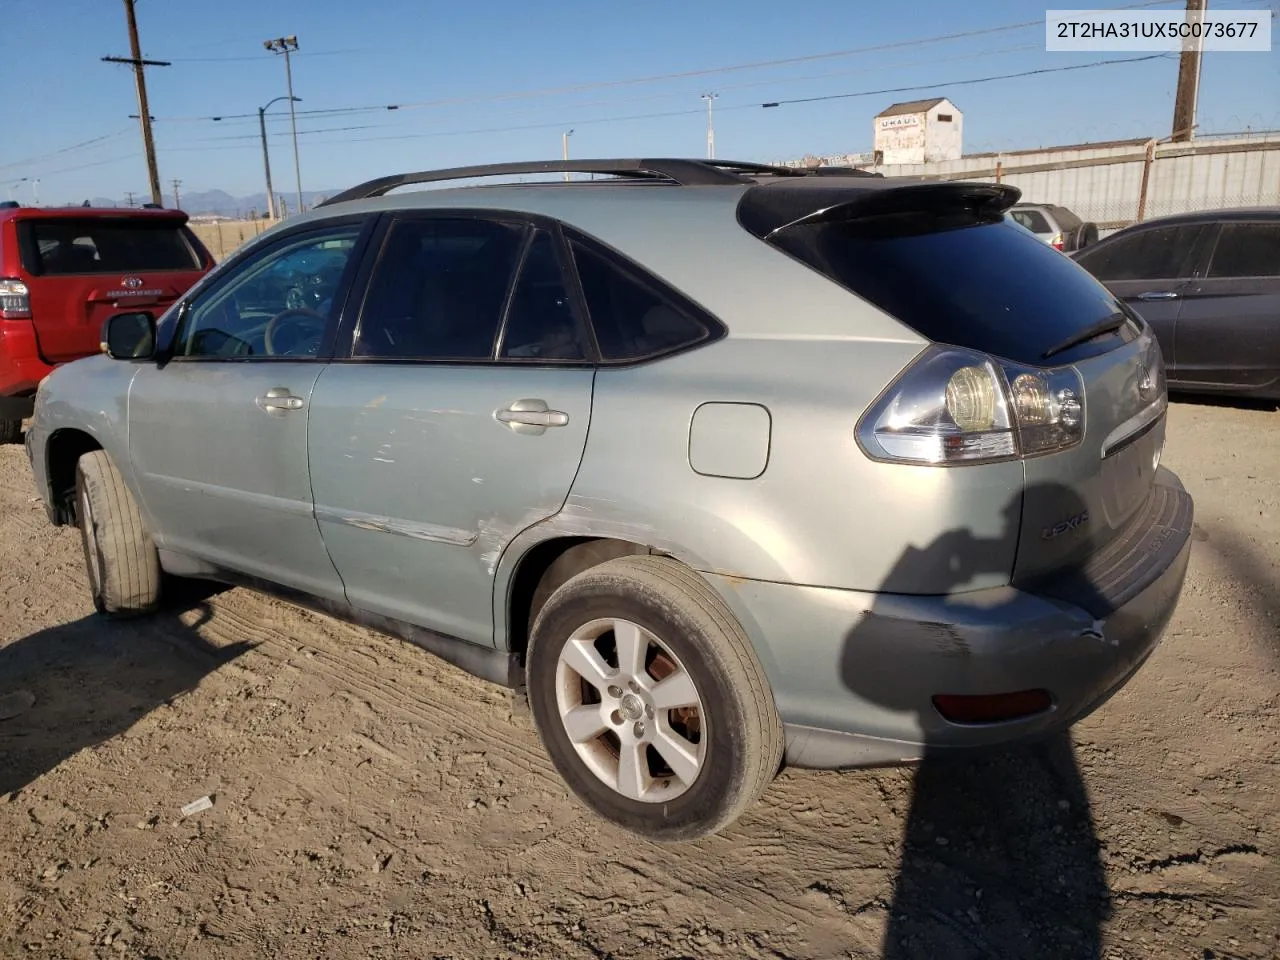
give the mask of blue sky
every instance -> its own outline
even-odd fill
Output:
[[[1043,24],[938,42],[928,38],[1008,26],[1043,17],[1045,5],[1018,0],[921,0],[914,15],[902,4],[860,0],[718,4],[651,0],[644,5],[541,0],[440,3],[430,0],[257,0],[137,0],[143,55],[174,63],[148,72],[161,179],[181,178],[183,192],[221,188],[239,196],[263,189],[256,107],[285,92],[284,63],[261,46],[266,38],[296,33],[301,49],[293,60],[303,187],[326,191],[396,170],[560,156],[562,132],[571,128],[574,156],[704,155],[706,126],[701,93],[715,90],[717,156],[759,160],[870,149],[873,116],[893,101],[947,95],[965,115],[965,151],[973,152],[1169,133],[1177,63],[1164,59],[964,86],[954,81],[1141,54],[1045,52]],[[128,53],[123,4],[112,0],[0,0],[6,27],[0,74],[10,110],[0,148],[0,184],[26,202],[35,176],[43,203],[145,193],[146,179],[131,71],[99,59]],[[1199,118],[1206,132],[1280,127],[1280,47],[1268,53],[1218,53],[1205,56]],[[286,103],[267,114],[277,192],[294,186]],[[647,82],[618,82],[889,45],[889,49]],[[761,102],[915,86],[929,88],[761,109]],[[1265,0],[1215,0],[1213,9],[1275,8]],[[1120,6],[1120,0],[1058,1],[1053,8]],[[390,104],[403,108],[313,114]]]

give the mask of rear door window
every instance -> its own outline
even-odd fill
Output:
[[[1077,255],[1074,260],[1104,282],[1142,280],[1176,279],[1182,276],[1188,266],[1191,255],[1205,228],[1202,224],[1183,225],[1146,229],[1098,246]]]
[[[1272,223],[1226,223],[1222,227],[1207,275],[1212,278],[1280,277],[1280,222]]]
[[[353,344],[352,357],[431,361],[492,359],[511,285],[525,243],[526,224],[472,218],[428,217],[397,220],[391,225],[370,281]]]
[[[581,361],[589,358],[590,352],[577,320],[556,247],[555,239],[548,230],[540,228],[533,232],[507,312],[499,350],[499,359],[535,361]]]
[[[1074,262],[1000,216],[944,206],[938,209],[912,209],[842,221],[799,224],[781,231],[770,241],[821,273],[886,311],[930,340],[975,349],[1018,362],[1034,364],[1045,362],[1045,354],[1098,323],[1128,312],[1109,291]],[[1135,333],[1127,328],[1053,356],[1052,363],[1068,362],[1111,349]]]
[[[49,276],[106,273],[126,273],[200,270],[201,262],[196,250],[188,241],[185,229],[180,222],[155,219],[61,219],[23,221],[19,225],[25,238],[23,264],[31,274]]]

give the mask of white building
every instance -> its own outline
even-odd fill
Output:
[[[874,121],[874,146],[879,164],[919,164],[959,159],[962,154],[962,115],[947,98],[936,98],[895,104],[878,114]]]

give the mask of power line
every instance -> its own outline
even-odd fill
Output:
[[[921,38],[902,40],[836,51],[640,77],[548,88],[400,103],[385,103],[307,111],[297,111],[298,115],[310,114],[415,109],[428,107],[542,97],[683,79],[699,78],[719,74],[843,58],[865,54],[992,35],[1037,27],[1043,28],[1044,19],[1036,19],[1017,23]],[[1142,2],[1098,9],[1135,9],[1166,5],[1174,0],[1144,0]],[[256,114],[222,114],[220,120],[256,119]],[[211,120],[210,116],[161,118],[170,121]]]
[[[825,79],[870,72],[880,72],[924,65],[931,65],[979,59],[988,59],[1010,53],[1043,49],[1041,44],[1029,44],[982,51],[949,57],[905,61],[889,64],[880,64],[800,76],[748,81],[743,83],[719,85],[718,90],[736,90]],[[566,104],[570,108],[608,107],[623,104],[671,100],[687,100],[690,95],[687,91],[672,91],[618,99],[596,100]],[[375,112],[372,108],[332,108],[298,112],[298,116],[319,119],[356,112]],[[246,118],[218,117],[229,126],[250,123]],[[491,115],[506,116],[514,109],[525,113],[529,107],[513,107]],[[196,122],[203,118],[170,118],[170,122]],[[444,119],[475,119],[475,114],[468,114]],[[277,124],[283,123],[285,118],[279,116],[268,119]],[[386,108],[378,107],[376,112],[386,112]],[[383,123],[370,126],[385,126]]]
[[[125,128],[112,133],[103,135],[44,154],[5,164],[0,164],[0,169],[6,169],[32,165],[68,153],[87,148],[106,141],[124,136],[130,132],[132,128]]]
[[[936,82],[925,84],[834,94],[819,97],[772,101],[775,105],[882,95],[890,93],[912,92],[1022,78],[1037,75],[1148,61],[1172,56],[1164,53],[1128,58],[1120,58],[998,75]],[[703,107],[682,110],[658,112],[601,118],[579,119],[501,127],[356,138],[330,142],[334,144],[433,138],[439,137],[514,132],[521,131],[692,115],[705,113]],[[758,109],[768,104],[754,103],[742,103],[718,108],[718,112]]]
[[[373,124],[359,125],[298,130],[298,135],[338,132],[345,132],[359,130],[377,129],[385,125]],[[196,138],[190,142],[213,142],[235,140],[245,140],[260,141],[260,134],[250,134],[246,135],[231,135],[212,137]]]
[[[597,118],[564,120],[507,126],[341,139],[334,141],[315,141],[313,145],[344,145],[358,143],[412,140],[459,136],[506,133],[695,115],[705,114],[705,107],[680,110],[656,112]],[[767,104],[754,103],[741,103],[717,108],[719,112],[730,111],[755,110],[772,105],[883,95],[889,93],[910,92],[1023,78],[1028,76],[1155,60],[1172,56],[1164,53],[1130,58],[1121,58],[999,75],[908,86],[834,94],[821,97],[773,101]],[[206,150],[244,149],[238,146],[202,148]],[[198,148],[184,148],[192,151]]]
[[[1088,63],[1036,69],[1014,73],[920,85],[915,85],[866,91],[773,101],[760,105],[767,108],[790,104],[808,103],[867,96],[891,94],[969,85],[1105,66],[1141,62],[1169,58],[1174,55],[1166,52],[1135,57],[1093,61]]]
[[[227,57],[197,57],[171,58],[171,63],[213,63],[236,62],[261,62],[263,58],[256,56],[229,56]],[[364,52],[365,47],[325,51],[318,51],[296,52],[294,56],[305,57],[336,56]]]

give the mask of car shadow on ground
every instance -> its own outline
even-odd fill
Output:
[[[204,600],[210,592],[197,588],[180,590],[159,615],[135,620],[111,620],[95,615],[26,636],[0,648],[0,796],[22,789],[83,749],[96,746],[124,732],[149,713],[195,687],[210,673],[246,652],[252,645],[213,646],[200,636],[199,629],[212,615]],[[199,612],[195,618],[180,616],[191,609]]]
[[[1112,910],[1087,793],[1068,732],[1060,732],[1029,745],[991,749],[957,758],[924,735],[925,746],[915,773],[883,947],[885,960],[1011,958],[1055,958],[1090,960],[1102,957],[1102,927]],[[965,641],[935,635],[932,644],[905,646],[879,601],[846,637],[841,664],[843,683],[864,701],[898,712],[913,712],[923,727],[938,723],[905,693],[903,678],[935,671],[939,656],[955,656],[960,674],[970,653]],[[967,529],[948,532],[923,549],[908,548],[885,583],[901,583],[901,575],[925,569],[951,571],[953,590],[980,572],[1005,572],[1021,526],[1021,501],[1018,497],[1005,511],[1005,529],[995,538],[976,537]],[[1076,516],[1084,505],[1066,488],[1050,483],[1028,489],[1028,496],[1050,496],[1062,516]],[[1067,571],[1080,591],[1092,590],[1080,570]],[[1007,677],[1008,692],[1025,688],[1025,678]],[[999,605],[987,613],[999,623]],[[1099,599],[1096,592],[1084,595],[1091,605]]]
[[[1230,395],[1200,394],[1170,390],[1169,397],[1170,401],[1184,406],[1194,406],[1275,412],[1280,409],[1280,402],[1272,400],[1264,400],[1247,397],[1239,397]]]
[[[1224,524],[1216,524],[1209,528],[1197,528],[1197,539],[1204,541],[1228,569],[1232,577],[1248,589],[1255,613],[1273,629],[1264,633],[1271,641],[1270,655],[1280,656],[1280,575],[1273,563],[1266,559],[1248,537]]]

